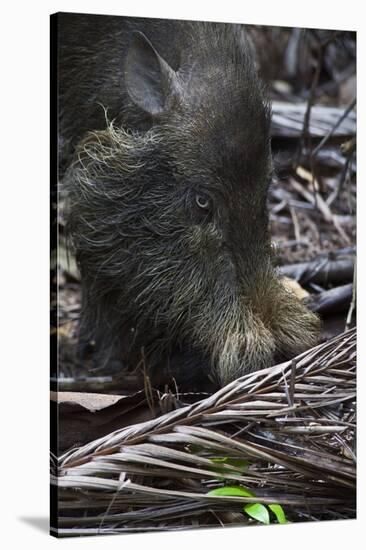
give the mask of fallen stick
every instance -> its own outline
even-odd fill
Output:
[[[322,315],[327,315],[347,311],[352,300],[353,284],[349,284],[340,286],[320,293],[316,295],[311,295],[305,302],[309,308],[309,309]]]
[[[308,131],[309,137],[322,137],[327,136],[331,131],[333,136],[353,136],[356,132],[356,115],[353,109],[343,118],[347,106],[338,108],[321,105],[313,105],[311,109]],[[272,119],[271,134],[275,137],[288,137],[299,138],[302,134],[304,120],[307,108],[307,103],[293,104],[284,102],[274,101],[272,104]]]
[[[325,258],[318,258],[313,261],[309,262],[281,266],[279,269],[281,275],[294,279],[302,285],[310,283],[314,283],[322,285],[330,284],[339,285],[352,282],[353,278],[355,259],[351,257],[348,258],[332,260]]]

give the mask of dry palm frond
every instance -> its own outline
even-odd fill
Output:
[[[124,428],[77,449],[69,451],[59,458],[58,473],[52,480],[57,487],[59,512],[58,531],[59,536],[154,530],[184,529],[197,526],[246,524],[253,521],[242,513],[243,506],[251,502],[282,505],[289,520],[296,521],[347,518],[355,517],[355,494],[356,472],[354,448],[355,444],[356,390],[356,331],[352,329],[324,344],[320,345],[285,363],[244,376],[229,384],[207,399],[171,412],[149,421]],[[209,495],[209,491],[226,485],[245,487],[255,493],[254,497]]]

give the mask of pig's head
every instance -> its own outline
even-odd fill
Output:
[[[87,298],[84,304],[84,315],[89,323],[105,327],[104,346],[113,346],[125,330],[133,330],[133,346],[149,348],[145,344],[150,337],[153,353],[163,353],[177,346],[186,346],[208,359],[221,384],[226,383],[247,372],[268,366],[274,361],[296,355],[315,343],[318,326],[318,318],[305,308],[282,284],[271,263],[271,244],[268,230],[267,193],[272,171],[269,134],[270,110],[257,75],[249,46],[238,28],[233,27],[220,31],[218,26],[216,32],[206,33],[194,46],[194,56],[182,51],[182,64],[176,71],[164,60],[145,36],[139,33],[134,36],[125,63],[125,85],[135,119],[150,120],[150,127],[142,131],[127,131],[110,123],[105,131],[89,133],[79,147],[78,160],[71,170],[71,226]]]

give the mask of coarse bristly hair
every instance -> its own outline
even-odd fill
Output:
[[[236,27],[190,23],[189,34],[195,38],[196,49],[183,55],[177,77],[179,92],[167,112],[158,117],[149,127],[136,129],[126,113],[126,124],[107,122],[105,129],[88,132],[77,147],[76,155],[64,178],[68,194],[68,228],[81,270],[83,295],[81,339],[94,340],[101,363],[117,360],[128,369],[135,369],[142,361],[151,372],[152,380],[167,382],[171,372],[182,387],[195,387],[200,373],[212,373],[222,385],[248,372],[268,366],[274,361],[296,355],[315,343],[320,321],[282,283],[272,264],[266,200],[271,170],[269,131],[270,112],[245,39]],[[208,204],[209,208],[197,207],[197,197]]]

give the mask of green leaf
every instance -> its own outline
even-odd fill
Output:
[[[283,510],[282,506],[281,506],[277,504],[270,504],[272,505],[268,505],[269,509],[274,513],[277,519],[278,523],[282,524],[286,524],[288,522],[287,521],[284,510]]]
[[[255,495],[253,492],[245,488],[237,486],[226,486],[209,491],[207,494],[213,496],[229,496],[250,497],[254,497]]]
[[[269,514],[267,509],[264,505],[257,503],[251,503],[244,506],[244,511],[251,517],[262,523],[267,524],[271,523],[270,522]]]

